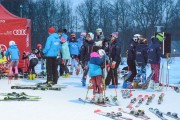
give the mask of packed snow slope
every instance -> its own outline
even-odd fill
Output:
[[[68,86],[60,91],[52,91],[30,90],[12,90],[10,86],[17,84],[24,84],[29,85],[41,82],[45,82],[47,80],[38,78],[35,80],[30,80],[32,81],[26,79],[12,80],[10,85],[8,84],[8,80],[4,79],[0,80],[0,93],[17,92],[24,92],[29,95],[40,96],[42,99],[39,101],[0,101],[0,116],[1,120],[112,120],[106,117],[95,114],[94,110],[100,109],[106,112],[118,112],[118,108],[122,108],[127,111],[130,111],[125,107],[130,103],[130,98],[126,99],[123,99],[121,93],[122,80],[118,80],[120,84],[117,89],[117,93],[120,106],[108,107],[101,107],[96,105],[85,103],[85,104],[79,101],[78,102],[78,98],[85,98],[87,92],[87,88],[81,86],[81,80],[82,74],[78,75],[80,76],[73,75],[69,78],[64,78],[60,77],[58,83],[59,84],[67,84]],[[140,94],[145,95],[152,95],[153,93],[156,95],[151,104],[148,106],[143,103],[138,109],[145,110],[146,115],[150,117],[152,120],[156,120],[160,119],[152,113],[148,111],[149,107],[157,108],[163,112],[172,112],[180,114],[180,102],[179,104],[180,97],[180,93],[176,93],[173,89],[164,87],[164,90],[161,92],[150,92],[145,90],[137,89],[133,92],[132,98],[136,97]],[[169,80],[170,84],[174,84],[179,85],[180,79],[179,69],[180,67],[180,58],[175,58],[172,60],[172,64],[170,64],[169,75]],[[164,100],[160,105],[157,104],[158,96],[163,92],[165,93]],[[106,97],[111,95],[116,96],[115,89],[108,89],[104,92],[106,92]],[[162,60],[164,61],[164,81],[166,81],[166,73],[167,69],[166,60]],[[124,116],[131,118],[134,120],[139,119],[130,115],[123,113],[123,117]],[[92,97],[92,89],[88,93],[88,97]],[[150,73],[150,67],[147,67],[148,70],[147,75],[151,74]],[[173,118],[165,116],[163,116],[170,120]],[[121,69],[126,65],[121,65],[120,67]],[[135,106],[138,103],[136,102]]]

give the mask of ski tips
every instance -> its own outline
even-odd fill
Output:
[[[96,109],[98,110],[94,110],[94,113],[100,112],[102,110]]]

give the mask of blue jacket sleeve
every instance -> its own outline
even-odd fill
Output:
[[[43,50],[44,55],[46,53],[47,53],[50,48],[51,44],[51,41],[49,37],[48,36],[45,47]]]
[[[10,56],[9,55],[9,47],[5,54],[6,57]]]

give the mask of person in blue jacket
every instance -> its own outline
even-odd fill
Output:
[[[77,38],[76,40],[76,35],[75,34],[71,34],[69,41],[69,47],[71,59],[71,63],[70,74],[71,76],[73,74],[74,66],[76,70],[76,75],[78,75],[80,71],[80,68],[79,70],[77,59],[78,59],[79,51],[80,47],[79,49]]]
[[[93,90],[93,99],[91,99],[95,102],[96,102],[100,103],[103,102],[103,89],[102,85],[103,87],[102,76],[102,70],[101,66],[104,61],[105,61],[105,56],[104,58],[105,52],[105,51],[101,49],[99,49],[99,46],[93,46],[92,51],[90,55],[90,59],[88,63],[89,71],[89,77],[91,77],[91,79]]]
[[[44,56],[45,54],[46,62],[47,78],[47,80],[45,84],[57,84],[58,80],[58,76],[57,67],[58,66],[56,60],[58,53],[59,51],[60,53],[60,49],[61,47],[59,37],[57,33],[54,32],[56,31],[55,28],[52,27],[48,29],[49,36],[46,41],[45,48],[43,50]]]
[[[18,48],[14,41],[10,41],[9,43],[9,47],[6,52],[5,56],[8,57],[9,57],[10,61],[10,65],[8,78],[11,79],[12,79],[13,73],[12,68],[13,70],[13,66],[15,70],[15,79],[18,79],[18,69],[19,59],[20,53]]]

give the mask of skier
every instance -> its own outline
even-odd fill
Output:
[[[57,64],[56,59],[57,55],[60,50],[60,44],[59,37],[57,33],[55,33],[55,28],[52,27],[48,29],[49,37],[48,37],[46,42],[45,47],[43,50],[43,52],[45,56],[46,60],[47,80],[45,84],[57,84],[58,80]]]
[[[18,48],[14,41],[10,41],[9,43],[9,47],[6,52],[5,56],[8,57],[9,57],[10,61],[9,72],[8,78],[11,80],[12,79],[13,71],[12,70],[14,66],[15,72],[15,78],[17,81],[18,77],[18,69],[19,59],[20,53]]]
[[[131,39],[128,47],[127,54],[127,60],[128,68],[128,72],[127,76],[130,76],[126,79],[125,80],[123,84],[123,88],[129,88],[133,87],[131,85],[133,81],[133,80],[137,73],[136,71],[135,56],[137,55],[135,55],[136,53],[135,52],[138,39],[142,38],[141,37],[141,35],[139,34],[135,34],[133,37],[133,39]]]
[[[27,59],[28,57],[29,61],[29,65],[28,70],[29,75],[28,79],[30,80],[34,80],[36,76],[35,69],[34,70],[35,67],[38,63],[38,59],[35,53],[35,49],[32,49],[31,53],[27,54],[29,53],[25,54],[24,53],[22,59]]]
[[[86,80],[89,68],[88,67],[88,62],[90,58],[90,54],[92,51],[92,50],[94,43],[94,34],[90,32],[86,35],[86,38],[82,47],[81,48],[81,55],[80,59],[81,57],[80,62],[82,66],[82,67],[84,70],[83,76],[81,82],[82,82],[82,86],[86,86]]]
[[[99,46],[99,48],[102,48],[103,43],[104,39],[104,37],[103,32],[101,28],[97,28],[96,31],[95,44],[97,46]]]
[[[102,76],[102,71],[101,64],[105,61],[104,54],[105,56],[105,51],[101,49],[100,51],[98,46],[93,46],[93,49],[90,55],[90,58],[88,66],[89,66],[89,75],[91,78],[91,80],[93,88],[93,97],[92,101],[96,103],[102,103],[104,102],[103,98],[103,94],[101,93],[103,93]]]
[[[149,45],[148,54],[148,63],[150,63],[153,76],[152,77],[149,84],[150,84],[150,88],[153,88],[155,90],[159,90],[162,88],[159,85],[159,78],[160,62],[160,57],[163,57],[161,50],[162,48],[161,49],[161,44],[159,40],[153,36],[151,39],[152,43]],[[159,35],[158,37],[160,37]]]
[[[83,44],[84,40],[86,36],[86,32],[81,32],[81,34],[77,41],[78,41],[79,48],[81,48]]]
[[[61,46],[62,60],[62,64],[60,69],[62,69],[62,73],[66,72],[65,73],[63,76],[63,78],[69,78],[70,77],[69,70],[67,65],[69,60],[70,60],[71,56],[70,58],[69,44],[67,40],[67,37],[62,34],[60,38]]]
[[[61,56],[61,61],[62,61],[60,65],[60,71],[59,69],[60,76],[62,76],[66,78],[70,77],[68,68],[67,67],[68,60],[70,59],[70,54],[68,46],[68,41],[67,30],[65,29],[59,28],[58,31],[59,38],[61,43],[61,46],[63,46],[63,48],[61,48],[62,50],[59,56]],[[67,51],[67,56],[66,54]],[[65,71],[65,76],[64,74]],[[66,44],[63,44],[64,43]]]
[[[105,81],[106,86],[110,84],[110,83],[112,79],[112,85],[108,87],[116,87],[118,84],[117,67],[118,68],[121,61],[121,51],[120,44],[118,40],[118,32],[114,32],[111,34],[111,38],[109,50],[110,67],[108,70],[108,74]]]
[[[140,87],[141,85],[142,89],[146,89],[147,88],[146,75],[146,68],[148,56],[147,51],[148,50],[147,43],[147,39],[143,38],[139,38],[141,39],[138,39],[138,43],[136,47],[136,57],[137,71],[138,71],[137,73],[136,80],[134,80],[134,85],[133,83],[134,87],[133,85],[134,88],[138,88],[139,85]]]
[[[77,42],[76,35],[75,34],[71,34],[71,36],[69,40],[69,47],[71,58],[71,69],[70,67],[71,72],[70,70],[70,75],[74,74],[73,73],[73,69],[75,66],[76,71],[76,75],[79,75],[80,69],[79,70],[77,59],[78,59],[79,51],[78,40]]]

